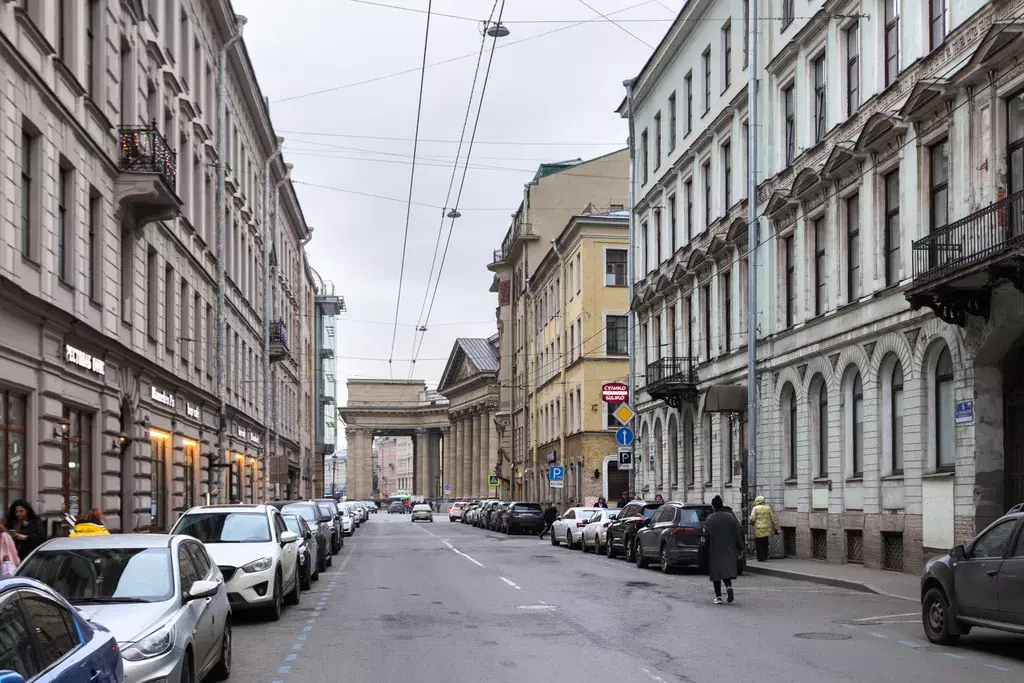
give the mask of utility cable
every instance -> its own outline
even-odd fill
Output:
[[[592,11],[624,32],[650,49],[653,50],[656,48],[615,21],[586,2],[586,0],[577,0],[583,5]]]

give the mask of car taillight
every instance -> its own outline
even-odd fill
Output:
[[[577,528],[582,528],[586,526],[587,524],[587,522],[577,522],[576,524]]]
[[[673,532],[674,535],[685,533],[693,533],[697,531],[697,529],[692,527],[677,527]]]
[[[611,522],[606,522],[603,524],[603,528],[607,528],[606,529],[610,526]]]

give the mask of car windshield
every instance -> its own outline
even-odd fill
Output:
[[[170,532],[175,535],[184,534],[189,535],[204,543],[250,543],[267,542],[271,540],[269,523],[266,515],[261,513],[218,512],[198,512],[184,515]]]
[[[291,514],[298,515],[304,518],[307,522],[316,524],[318,520],[318,515],[315,507],[311,504],[291,504],[283,507],[281,511],[284,515]]]
[[[680,523],[685,524],[694,524],[702,522],[711,514],[711,508],[683,508],[681,511]]]
[[[416,504],[418,505],[414,506],[414,511],[430,511],[431,509],[428,505],[422,504]]]
[[[653,517],[655,513],[656,513],[660,506],[648,506],[643,509],[643,517],[646,519]]]
[[[514,506],[517,511],[541,511],[541,506],[537,503],[516,503]]]
[[[318,506],[322,514],[327,516],[332,517],[334,513],[331,508],[328,504],[320,503]]]
[[[303,536],[299,520],[295,515],[285,515],[284,519],[287,529],[301,537]]]
[[[73,604],[100,603],[126,603],[161,602],[171,599],[175,592],[172,579],[171,556],[168,548],[90,548],[82,549],[42,550],[34,554],[18,567],[17,575],[38,580],[50,586]]]

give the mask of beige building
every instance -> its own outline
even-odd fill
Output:
[[[578,160],[541,165],[533,178],[524,188],[524,196],[499,249],[495,250],[490,268],[495,274],[491,289],[498,294],[498,348],[501,361],[498,376],[500,391],[496,423],[503,471],[511,484],[510,496],[535,500],[548,495],[549,487],[536,466],[530,469],[536,434],[529,403],[530,389],[537,375],[537,360],[531,353],[534,323],[528,302],[535,270],[551,247],[549,243],[563,231],[571,217],[589,205],[604,210],[621,210],[628,202],[628,150],[621,150],[589,161]]]
[[[396,447],[396,476],[397,490],[394,492],[406,494],[413,490],[413,477],[414,469],[413,465],[414,449],[414,444],[412,439],[405,437],[398,437]]]

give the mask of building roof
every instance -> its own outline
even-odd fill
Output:
[[[536,183],[539,180],[545,177],[574,167],[582,163],[581,158],[556,162],[549,162],[540,164],[532,182]]]
[[[470,378],[488,374],[496,375],[499,370],[499,355],[496,338],[457,338],[454,345],[438,385],[438,391],[443,394],[449,387],[460,383]]]
[[[482,338],[459,338],[455,341],[462,349],[480,372],[497,372],[499,369],[499,356],[498,351],[494,344],[488,339]]]

